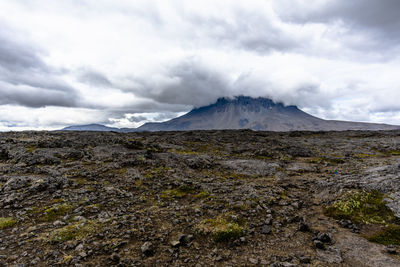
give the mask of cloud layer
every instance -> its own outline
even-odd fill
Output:
[[[212,103],[219,97],[239,95],[262,96],[296,105],[317,116],[329,119],[371,121],[400,124],[400,106],[396,101],[400,96],[400,42],[400,5],[398,0],[373,1],[315,0],[312,4],[305,0],[250,0],[245,2],[233,1],[171,1],[83,0],[78,4],[74,1],[56,1],[46,0],[20,1],[4,0],[0,5],[0,130],[29,129],[54,129],[73,124],[90,123],[103,123],[118,127],[135,127],[145,122],[169,119],[193,108]]]

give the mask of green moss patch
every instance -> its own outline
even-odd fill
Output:
[[[160,166],[162,167],[159,167],[145,171],[143,175],[146,177],[144,178],[151,179],[158,178],[162,178],[162,176],[166,175],[169,170],[171,170],[171,168],[164,166]]]
[[[392,150],[388,153],[390,153],[390,155],[396,156],[400,156],[400,151],[394,150]]]
[[[367,158],[376,157],[379,155],[374,154],[360,153],[358,154],[353,155],[358,158]]]
[[[386,245],[391,245],[389,244],[396,245],[400,245],[400,226],[396,225],[389,225],[382,230],[370,236],[365,237],[370,241]]]
[[[235,222],[230,222],[223,218],[217,218],[215,219],[208,219],[197,225],[198,232],[202,234],[211,235],[216,242],[222,242],[236,239],[244,235],[244,230],[242,226]]]
[[[336,201],[333,205],[325,209],[325,214],[336,219],[348,219],[355,223],[370,224],[370,223],[377,224],[384,224],[391,223],[397,221],[392,211],[388,209],[385,205],[384,201],[384,195],[378,192],[374,191],[370,192],[364,191],[356,191],[354,192],[350,192],[344,195],[341,200]]]
[[[0,217],[0,230],[6,228],[14,226],[17,222],[16,220],[11,217]]]
[[[84,239],[97,232],[100,227],[101,229],[101,224],[94,220],[90,221],[88,221],[82,224],[83,223],[75,223],[77,224],[68,225],[59,229],[55,230],[50,233],[49,240],[52,243],[59,243],[71,240],[80,240]]]
[[[42,216],[40,216],[40,221],[53,221],[57,219],[58,217],[63,216],[69,211],[73,208],[73,206],[65,203],[62,203],[64,204],[54,206],[44,210]]]
[[[182,187],[171,189],[166,190],[161,193],[161,197],[165,199],[178,198],[182,198],[189,194],[194,192],[194,189],[190,187],[182,186]]]
[[[202,191],[197,194],[193,196],[196,198],[205,199],[205,198],[209,198],[210,196],[210,194],[209,193],[205,191]]]
[[[32,153],[38,149],[38,147],[31,145],[33,146],[29,146],[25,148],[27,153]]]
[[[186,155],[196,155],[200,154],[198,152],[187,149],[171,149],[173,150],[169,150],[169,152],[177,154]]]

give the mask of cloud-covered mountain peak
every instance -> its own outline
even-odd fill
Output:
[[[338,121],[329,121],[318,118],[306,113],[294,106],[286,106],[281,103],[276,103],[270,99],[261,97],[255,98],[244,96],[238,96],[231,98],[219,98],[214,104],[194,109],[188,113],[180,117],[161,123],[148,123],[140,127],[139,130],[157,131],[168,130],[198,130],[221,129],[246,129],[276,131],[314,130],[366,130],[393,129],[394,127],[386,125]]]

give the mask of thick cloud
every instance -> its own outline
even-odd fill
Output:
[[[295,33],[287,30],[274,19],[274,14],[261,9],[257,10],[237,7],[233,9],[233,20],[229,17],[224,17],[217,14],[209,14],[200,16],[196,13],[187,19],[191,23],[191,27],[196,29],[197,38],[206,39],[218,46],[233,46],[237,48],[258,53],[269,53],[273,51],[285,51],[293,49],[297,47],[301,47],[306,40],[298,38]]]
[[[76,91],[66,83],[63,79],[59,77],[61,75],[60,71],[47,65],[41,58],[40,51],[35,45],[18,40],[18,35],[13,36],[9,29],[6,31],[7,27],[5,25],[0,31],[0,105],[9,104],[21,105],[30,107],[55,106],[64,106],[71,107],[77,105],[78,95]]]
[[[369,50],[373,53],[384,53],[386,52],[393,53],[393,51],[386,51],[383,49],[396,49],[398,52],[398,46],[400,38],[400,18],[399,14],[400,6],[400,1],[394,0],[370,0],[372,1],[358,0],[347,1],[345,0],[338,0],[320,1],[310,5],[309,1],[291,1],[283,0],[281,4],[276,3],[275,6],[283,19],[291,22],[308,24],[310,23],[335,24],[341,26],[340,34],[343,40],[347,38],[350,46],[353,41],[357,46],[355,49]],[[296,11],[297,8],[303,11],[301,12]],[[375,49],[375,51],[370,50]]]
[[[57,106],[62,106],[71,107],[76,106],[75,96],[71,96],[71,93],[60,90],[49,90],[38,87],[33,87],[25,85],[13,86],[15,85],[0,82],[0,105],[9,104],[15,104],[30,107]]]
[[[78,81],[94,86],[105,87],[112,87],[112,83],[110,82],[106,76],[99,72],[92,70],[82,70],[78,77]]]
[[[47,70],[47,66],[45,65],[37,54],[38,52],[34,46],[27,44],[23,44],[19,43],[15,40],[9,40],[11,33],[7,33],[3,27],[0,31],[0,63],[1,68],[14,72],[24,71],[28,69],[33,70]]]
[[[132,116],[127,119],[131,122],[141,122],[147,120],[147,118],[143,116]]]
[[[157,74],[152,77],[140,78],[136,80],[139,86],[132,88],[135,93],[144,97],[153,99],[158,102],[170,104],[180,104],[196,106],[199,105],[204,105],[216,100],[219,97],[230,95],[229,88],[229,80],[225,79],[224,75],[216,70],[212,71],[199,63],[192,60],[188,60],[176,65],[170,67],[165,75],[161,76]]]
[[[299,18],[304,22],[308,22],[312,21],[323,22],[341,21],[348,23],[348,27],[356,29],[358,28],[373,29],[385,34],[387,37],[396,39],[400,37],[400,19],[399,14],[400,6],[400,2],[396,0],[371,0],[373,1],[357,0],[350,1],[342,0],[336,0],[334,1],[326,1],[317,9],[310,8],[309,11],[302,14],[299,12],[292,16]]]

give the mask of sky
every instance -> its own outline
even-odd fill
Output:
[[[231,0],[167,0],[0,0],[0,131],[32,130],[52,130],[71,125],[98,123],[115,127],[136,127],[148,121],[164,121],[183,114],[193,108],[214,103],[218,98],[242,95],[271,98],[275,101],[297,106],[310,114],[326,119],[330,119],[400,124],[400,0]]]

